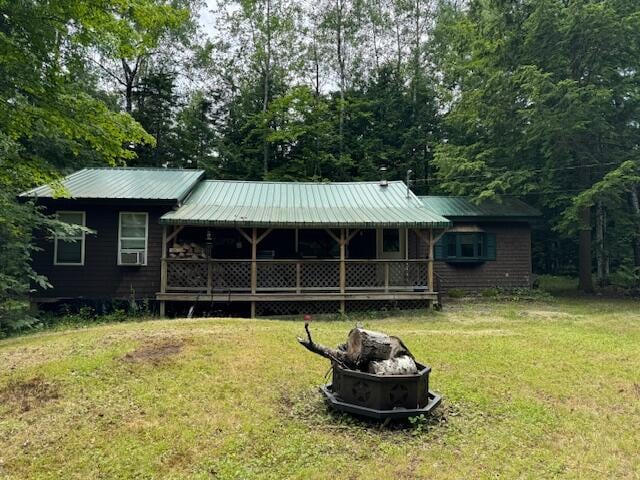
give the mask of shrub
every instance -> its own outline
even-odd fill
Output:
[[[464,290],[457,288],[451,288],[453,289],[448,289],[446,292],[447,296],[451,298],[460,298],[464,296],[465,294]]]
[[[488,288],[481,291],[481,295],[484,297],[496,297],[500,294],[500,290],[498,288],[492,287],[493,288]]]

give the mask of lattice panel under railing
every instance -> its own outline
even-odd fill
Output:
[[[389,267],[389,285],[392,287],[426,287],[428,282],[427,269],[427,264],[423,262],[390,262]]]
[[[258,316],[265,316],[319,314],[338,314],[340,305],[339,301],[323,301],[319,302],[303,301],[277,301],[273,302],[257,302],[256,307]],[[386,312],[391,313],[400,311],[423,310],[427,308],[428,304],[427,300],[404,300],[400,301],[382,300],[365,300],[361,301],[346,301],[346,313],[379,312]]]
[[[223,261],[219,262],[212,262],[212,291],[243,291],[251,289],[251,263],[247,261],[230,261],[228,262]]]
[[[345,308],[347,312],[390,312],[412,310],[425,310],[428,306],[428,300],[400,300],[396,301],[390,300],[352,300],[346,302]]]
[[[284,263],[266,262],[259,262],[257,268],[257,286],[258,290],[290,290],[292,291],[296,289],[296,269],[297,267],[295,262]]]
[[[294,315],[317,314],[334,314],[339,312],[339,302],[335,301],[324,301],[320,302],[302,301],[284,301],[280,302],[257,302],[256,307],[258,316],[283,315]]]
[[[251,292],[251,260],[180,260],[168,259],[167,264],[167,287],[168,291],[206,292]],[[256,262],[257,290],[264,292],[306,292],[315,291],[336,292],[340,290],[340,262],[336,260],[270,260]],[[345,264],[345,291],[422,290],[427,289],[427,262],[399,260],[347,260]]]
[[[348,262],[346,265],[346,288],[351,289],[382,288],[385,284],[385,265],[368,262]]]
[[[182,261],[178,262],[167,262],[167,289],[200,290],[206,290],[207,286],[207,280],[208,274],[206,262],[192,262]]]
[[[305,262],[301,263],[300,272],[300,284],[302,289],[323,290],[321,289],[332,290],[339,290],[340,280],[340,269],[339,262],[335,261],[321,261],[315,262]]]

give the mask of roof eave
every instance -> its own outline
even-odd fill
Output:
[[[444,215],[447,219],[453,222],[529,222],[529,223],[541,220],[542,215],[538,215],[514,216],[466,216]]]
[[[25,201],[32,200],[42,203],[53,204],[72,203],[96,205],[121,205],[125,204],[148,205],[174,206],[179,203],[178,199],[172,198],[159,199],[145,198],[112,198],[102,197],[98,198],[80,197],[61,197],[39,196],[24,196],[20,195],[18,198]]]
[[[208,227],[235,228],[241,227],[250,228],[307,228],[311,229],[318,228],[357,228],[361,229],[384,228],[413,228],[417,229],[426,228],[446,228],[451,226],[451,222],[375,222],[363,223],[351,222],[345,223],[313,222],[281,222],[259,221],[246,221],[240,220],[236,221],[181,219],[168,218],[160,217],[160,223],[164,225],[178,225]]]

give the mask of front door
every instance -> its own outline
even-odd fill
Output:
[[[406,229],[385,229],[377,229],[377,258],[384,260],[402,260],[406,258]],[[400,288],[405,285],[405,278],[406,273],[405,265],[400,262],[385,262],[377,265],[376,271],[377,281],[378,285],[386,290]]]
[[[406,259],[406,229],[385,229],[377,229],[377,254],[378,259],[397,260]]]

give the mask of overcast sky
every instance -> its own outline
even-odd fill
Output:
[[[200,22],[204,30],[207,34],[211,34],[213,32],[215,23],[215,17],[212,12],[216,7],[216,0],[206,0],[206,6],[201,9],[200,14]]]

